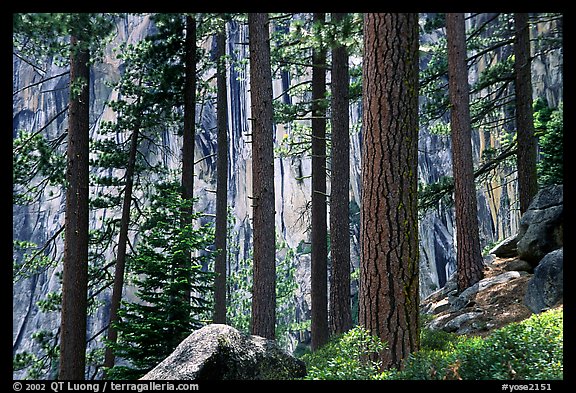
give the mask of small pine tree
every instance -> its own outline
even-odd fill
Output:
[[[108,377],[114,379],[138,379],[169,355],[183,339],[187,337],[192,331],[201,327],[205,318],[212,310],[211,297],[213,274],[207,271],[206,267],[213,254],[202,251],[213,243],[214,234],[213,227],[209,224],[196,229],[192,224],[181,226],[181,211],[193,201],[182,199],[177,183],[163,183],[158,185],[149,208],[148,218],[142,229],[142,236],[134,254],[129,258],[128,265],[129,270],[134,276],[133,282],[137,289],[138,301],[124,302],[119,314],[121,319],[116,325],[119,335],[118,343],[113,346],[118,357],[125,360],[109,370]],[[192,255],[192,266],[187,264],[185,255]],[[187,293],[191,293],[190,302],[186,301]],[[199,215],[195,213],[193,219],[198,219]]]

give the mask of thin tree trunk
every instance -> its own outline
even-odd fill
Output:
[[[88,267],[88,235],[89,159],[89,50],[80,47],[84,43],[72,34],[70,41],[71,48],[70,69],[70,97],[68,125],[67,169],[66,178],[68,184],[66,195],[65,236],[62,291],[61,331],[59,374],[60,380],[85,380]],[[81,85],[80,91],[75,90]]]
[[[383,14],[365,13],[364,18],[363,112],[362,177],[360,290],[359,295],[359,323],[387,343],[387,348],[380,355],[383,368],[401,367],[404,359],[419,348],[419,261],[417,205],[418,86],[418,14]]]
[[[533,117],[532,98],[530,43],[530,34],[527,13],[514,13],[515,25],[515,37],[514,44],[515,62],[514,66],[515,75],[516,114],[517,142],[518,146],[517,155],[518,184],[520,205],[520,213],[523,214],[528,208],[533,198],[538,191],[537,172],[537,138],[535,134]]]
[[[449,91],[451,106],[451,131],[455,210],[457,261],[457,281],[459,291],[463,290],[479,281],[483,276],[483,264],[479,239],[476,190],[474,180],[469,102],[468,72],[466,62],[465,22],[463,13],[446,13],[446,25],[448,48],[448,63]]]
[[[215,263],[215,271],[216,275],[215,280],[214,297],[215,301],[213,322],[226,324],[226,276],[227,240],[227,192],[228,158],[227,113],[227,101],[226,68],[225,58],[226,52],[226,25],[224,20],[222,30],[216,35],[217,45],[217,50],[216,57],[218,62],[217,67],[217,145],[218,152],[217,161],[216,219],[215,238],[215,245],[217,252]]]
[[[192,208],[194,180],[194,160],[195,138],[195,117],[196,95],[196,21],[193,16],[187,15],[186,20],[185,53],[184,57],[185,69],[184,92],[184,116],[182,150],[182,198],[190,202],[190,206],[182,211],[182,227],[192,225],[193,206]],[[190,284],[184,294],[184,298],[190,303],[191,293]],[[190,268],[192,255],[187,255],[185,263]]]
[[[330,277],[330,312],[329,316],[330,328],[330,334],[337,335],[352,329],[350,278],[350,234],[349,211],[350,166],[349,155],[349,78],[348,55],[346,47],[337,43],[332,50],[332,70],[331,74],[332,88],[332,130],[331,175],[330,218],[331,257],[332,271]],[[333,13],[332,17],[333,23],[342,23],[347,14]]]
[[[319,348],[327,342],[329,337],[328,322],[327,251],[326,172],[326,112],[324,103],[326,90],[326,51],[322,48],[314,48],[312,56],[313,61],[312,74],[312,112],[311,131],[312,135],[311,150],[312,154],[311,239],[311,347],[313,351]],[[314,23],[325,23],[325,13],[314,13],[313,18]]]
[[[114,367],[115,361],[115,357],[112,345],[116,344],[118,335],[117,328],[113,325],[118,322],[118,313],[121,303],[124,284],[124,279],[130,217],[134,175],[139,133],[138,127],[131,133],[129,157],[126,170],[126,184],[123,199],[123,204],[119,236],[118,239],[118,248],[115,268],[113,289],[111,298],[110,313],[110,318],[107,339],[112,344],[107,344],[104,363],[105,371],[105,375],[108,368]]]
[[[253,281],[251,323],[251,330],[252,334],[271,339],[275,339],[276,303],[275,285],[276,281],[275,258],[275,214],[273,136],[272,79],[271,74],[269,37],[268,14],[264,13],[248,13],[248,22],[250,45],[250,85],[252,129],[252,171],[253,193]]]

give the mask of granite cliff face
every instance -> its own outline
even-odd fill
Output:
[[[232,234],[235,247],[231,270],[237,269],[235,262],[249,257],[252,230],[251,221],[251,146],[249,142],[250,118],[249,76],[246,68],[230,68],[228,81],[229,153],[229,180],[228,201],[235,220]],[[15,93],[13,104],[13,138],[21,130],[36,131],[67,106],[67,74],[43,83],[35,88],[21,89],[48,76],[59,74],[67,70],[52,63],[43,74],[13,56],[13,89]],[[309,242],[309,234],[305,232],[308,222],[300,217],[311,194],[310,179],[298,179],[310,174],[310,158],[275,158],[276,220],[277,235],[295,250],[302,242]],[[420,291],[422,298],[442,286],[455,269],[454,232],[454,215],[451,207],[441,205],[422,217],[420,223]],[[42,313],[35,304],[48,293],[58,291],[60,266],[54,266],[41,273],[15,283],[13,289],[13,353],[38,350],[37,344],[31,338],[32,333],[40,329],[56,332],[59,324],[59,313]],[[94,137],[101,121],[114,119],[114,113],[104,105],[118,94],[103,82],[117,80],[122,72],[122,63],[112,55],[111,48],[121,41],[136,42],[152,30],[150,18],[146,16],[132,16],[118,26],[116,38],[106,50],[103,61],[94,65],[91,72],[91,131]],[[482,247],[517,232],[519,216],[514,207],[516,202],[516,183],[501,175],[499,184],[478,188],[479,217]],[[64,192],[54,188],[42,195],[38,203],[27,206],[13,206],[13,238],[43,244],[59,230],[64,221]],[[428,184],[451,173],[450,137],[435,135],[422,128],[419,143],[419,180]],[[533,65],[534,95],[546,96],[552,106],[562,98],[562,54],[556,51],[535,59]],[[215,195],[207,190],[215,190],[216,160],[212,157],[200,162],[195,168],[195,194],[201,199],[194,207],[211,215],[215,210]],[[214,105],[208,100],[203,108],[197,110],[196,157],[208,157],[216,150],[216,114]],[[309,254],[298,253],[295,277],[298,281],[297,300],[294,309],[299,322],[310,318]],[[361,134],[354,131],[351,136],[351,179],[350,198],[352,206],[360,206],[360,158]],[[245,59],[248,54],[246,28],[234,22],[228,25],[228,54],[237,59]],[[103,292],[99,297],[103,305],[90,319],[88,338],[100,331],[108,319],[109,293]],[[180,137],[166,131],[162,141],[178,154],[158,157],[174,168],[179,167]],[[351,238],[353,270],[357,270],[359,262],[359,215],[352,216]],[[473,145],[477,160],[484,147],[498,143],[492,135],[481,130],[474,133]],[[65,116],[61,115],[44,130],[51,139],[66,129]],[[274,82],[274,96],[278,95],[290,82],[283,78]],[[361,117],[360,105],[352,105],[351,122],[356,123]],[[91,215],[91,228],[98,228],[100,216]],[[285,130],[279,125],[276,130],[276,141],[281,140]],[[62,253],[62,242],[59,238],[54,253]],[[477,69],[472,72],[472,79],[482,70]],[[357,293],[357,283],[353,282],[353,293]],[[131,296],[131,289],[126,289],[126,296]],[[304,333],[299,339],[308,339]],[[24,376],[15,372],[15,378]],[[297,342],[293,337],[292,349]],[[424,40],[434,38],[424,35]]]

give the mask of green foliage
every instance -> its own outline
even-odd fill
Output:
[[[58,261],[51,257],[45,254],[46,247],[39,248],[37,244],[32,242],[13,239],[13,251],[14,255],[13,264],[13,283],[25,278],[29,278],[46,270],[51,267],[55,267]]]
[[[306,379],[342,379],[431,380],[459,379],[470,380],[501,379],[516,379],[520,380],[537,379],[563,379],[563,310],[555,309],[540,314],[536,314],[521,322],[513,323],[494,331],[485,338],[476,336],[470,337],[421,328],[421,349],[409,356],[402,370],[391,369],[380,372],[378,363],[367,361],[370,354],[374,354],[385,348],[382,342],[361,327],[356,327],[342,336],[333,338],[323,347],[314,353],[304,354],[301,359],[306,362],[308,373]]]
[[[276,246],[276,339],[281,346],[287,347],[290,339],[289,334],[294,331],[304,330],[303,326],[294,322],[296,318],[294,305],[296,301],[295,295],[297,287],[295,276],[296,265],[298,261],[296,250],[291,248],[283,241],[277,239]],[[253,267],[252,250],[249,250],[249,258],[239,258],[235,269],[230,272],[227,277],[228,302],[227,309],[227,322],[237,329],[246,333],[250,333]],[[229,251],[238,250],[237,245],[229,241]]]
[[[534,315],[528,319],[518,323],[512,323],[493,332],[486,338],[458,336],[451,338],[454,334],[423,331],[422,349],[410,356],[403,370],[389,370],[379,375],[380,379],[458,379],[473,380],[496,379],[563,379],[563,310],[552,310]]]
[[[54,140],[47,140],[45,136],[39,133],[31,133],[22,129],[13,141],[13,160],[12,164],[13,172],[13,204],[27,204],[37,199],[47,186],[57,187],[61,187],[65,185],[66,158],[60,147],[61,137]]]
[[[418,208],[420,212],[424,212],[435,206],[441,201],[449,205],[453,203],[452,198],[452,193],[454,185],[454,181],[453,177],[443,176],[436,182],[428,184],[418,183]]]
[[[46,376],[54,376],[58,365],[57,361],[59,357],[59,348],[54,333],[44,330],[39,330],[32,335],[32,340],[40,347],[33,352],[23,351],[14,355],[13,360],[13,371],[27,370],[24,379],[36,380],[46,378]]]
[[[328,343],[313,353],[303,355],[302,359],[307,365],[307,375],[304,379],[317,380],[349,380],[370,379],[377,374],[380,366],[378,362],[369,360],[370,355],[375,355],[387,347],[378,337],[371,335],[369,331],[359,326],[357,326],[340,336],[332,338]]]
[[[548,107],[543,99],[539,99],[534,104],[534,123],[536,134],[539,140],[540,152],[540,160],[537,165],[539,182],[541,186],[563,183],[563,102],[559,104],[558,108],[554,109]]]
[[[182,225],[182,211],[190,205],[190,201],[183,200],[180,194],[179,184],[175,182],[159,183],[146,214],[148,218],[141,228],[141,237],[134,254],[129,257],[128,267],[137,290],[138,302],[125,302],[119,312],[121,320],[116,324],[119,334],[118,344],[113,345],[117,356],[129,361],[129,366],[114,366],[109,373],[111,379],[132,379],[140,377],[169,355],[182,340],[195,329],[200,328],[212,310],[212,305],[206,300],[212,290],[213,274],[205,270],[214,254],[204,250],[213,243],[214,233],[213,228],[210,224],[195,229],[193,225]],[[197,220],[200,216],[196,214],[192,217]]]
[[[118,15],[109,13],[19,13],[13,15],[13,41],[15,50],[20,56],[29,58],[31,63],[41,67],[41,62],[51,58],[56,64],[65,67],[68,63],[71,49],[68,37],[74,33],[79,39],[80,49],[88,49],[92,55],[92,61],[97,61],[102,57],[105,44],[111,38],[115,21]]]

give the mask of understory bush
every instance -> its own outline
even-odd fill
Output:
[[[445,380],[452,379],[475,380],[520,380],[537,379],[544,380],[563,379],[563,309],[555,309],[540,314],[536,314],[521,322],[513,323],[494,331],[487,337],[474,336],[470,337],[426,329],[421,330],[421,350],[414,353],[408,358],[402,370],[391,369],[380,372],[378,362],[363,362],[368,356],[385,348],[378,338],[372,336],[365,330],[358,327],[343,335],[334,339],[318,351],[303,357],[308,369],[308,379],[385,379],[408,380]]]
[[[359,326],[357,326],[346,333],[331,340],[325,345],[317,351],[303,355],[302,360],[307,364],[307,375],[305,379],[320,380],[350,380],[371,379],[372,376],[377,374],[379,369],[379,363],[367,359],[369,356],[377,353],[385,348],[385,344],[377,337],[370,334],[369,331]]]

